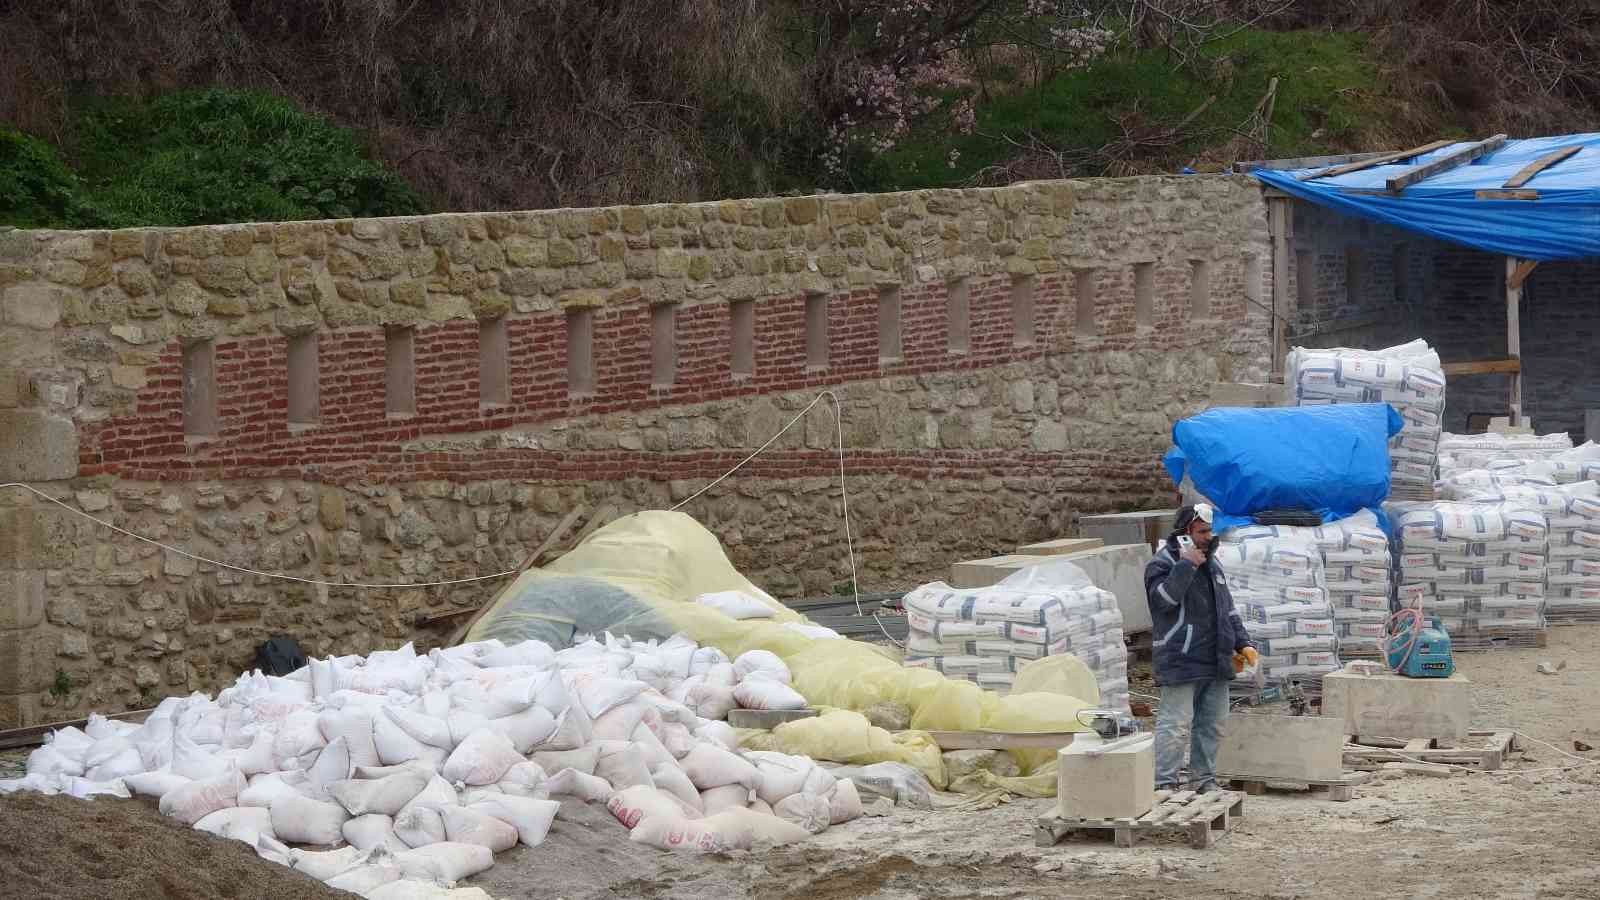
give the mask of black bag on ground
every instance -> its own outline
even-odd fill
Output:
[[[309,664],[306,655],[298,643],[292,638],[280,635],[272,638],[259,645],[256,651],[254,667],[268,675],[277,676],[284,676]]]

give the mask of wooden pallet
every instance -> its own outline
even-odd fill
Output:
[[[1344,763],[1347,768],[1369,771],[1380,769],[1390,763],[1417,762],[1472,767],[1486,772],[1502,769],[1507,753],[1523,750],[1523,746],[1513,731],[1468,731],[1468,739],[1480,742],[1478,747],[1440,747],[1437,739],[1415,739],[1404,741],[1378,737],[1347,736]]]
[[[1187,790],[1175,792],[1162,790],[1155,793],[1155,806],[1147,813],[1137,818],[1102,819],[1070,818],[1052,815],[1039,818],[1035,830],[1035,844],[1041,847],[1054,846],[1069,834],[1078,831],[1110,832],[1116,847],[1132,847],[1137,836],[1165,832],[1186,832],[1191,846],[1199,850],[1211,847],[1219,834],[1231,830],[1235,821],[1244,817],[1244,794],[1233,791],[1223,791],[1202,795]]]
[[[1366,782],[1370,778],[1365,772],[1350,772],[1335,780],[1289,780],[1274,778],[1255,779],[1231,775],[1218,777],[1231,783],[1234,789],[1249,795],[1262,795],[1269,790],[1303,791],[1322,791],[1326,793],[1326,799],[1332,802],[1348,802],[1353,799],[1355,787]]]
[[[1551,627],[1588,624],[1600,624],[1600,606],[1591,608],[1546,609],[1546,620]]]

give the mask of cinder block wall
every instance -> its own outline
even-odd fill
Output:
[[[1264,207],[1250,179],[1200,176],[1040,183],[1002,189],[735,201],[685,205],[106,232],[0,233],[0,481],[23,480],[79,510],[175,546],[241,567],[334,581],[421,583],[513,569],[573,505],[661,508],[682,499],[759,447],[826,387],[842,399],[851,507],[864,588],[900,587],[943,575],[950,562],[1065,533],[1075,515],[1170,502],[1174,493],[1157,463],[1174,420],[1204,404],[1213,381],[1264,378],[1270,325],[1262,305],[1271,295]],[[484,601],[498,585],[370,590],[275,581],[195,561],[113,533],[21,491],[0,489],[0,726],[130,705],[230,682],[267,635],[293,634],[314,654],[360,652],[418,637],[418,615]],[[820,405],[751,465],[687,508],[722,538],[735,565],[779,595],[831,591],[847,581],[832,415]]]

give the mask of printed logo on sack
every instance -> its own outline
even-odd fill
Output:
[[[670,846],[675,847],[681,844],[685,838],[685,833],[681,828],[669,831],[666,838],[666,843]]]

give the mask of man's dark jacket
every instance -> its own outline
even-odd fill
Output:
[[[1221,564],[1210,558],[1199,567],[1180,558],[1176,539],[1169,537],[1145,568],[1144,579],[1153,625],[1154,674],[1158,685],[1213,680],[1231,680],[1235,677],[1232,654],[1253,644],[1236,609]]]

